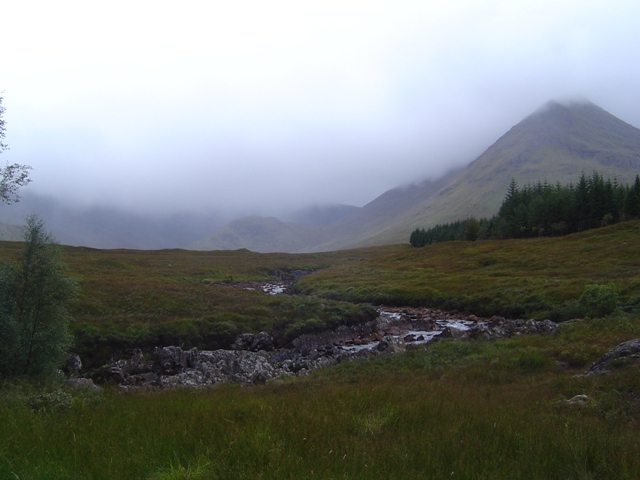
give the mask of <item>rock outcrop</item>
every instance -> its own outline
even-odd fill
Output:
[[[631,365],[640,365],[640,339],[634,339],[622,343],[610,350],[604,355],[593,363],[587,371],[581,376],[589,376],[595,374],[604,374],[608,373],[613,369]]]

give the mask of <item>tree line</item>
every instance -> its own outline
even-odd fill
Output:
[[[617,223],[623,221],[640,218],[640,176],[636,175],[635,181],[630,185],[620,184],[615,180],[605,179],[595,171],[590,177],[582,174],[577,184],[561,185],[558,181],[555,185],[540,182],[520,188],[515,180],[511,181],[498,213],[489,219],[485,218],[479,219],[472,218],[434,226],[428,229],[415,229],[410,236],[410,245],[419,247],[443,241],[460,240],[527,238],[542,236],[559,236]]]

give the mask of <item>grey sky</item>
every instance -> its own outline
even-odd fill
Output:
[[[314,203],[364,204],[394,186],[432,176],[471,161],[504,132],[549,99],[585,97],[629,123],[640,127],[640,64],[638,60],[640,2],[572,0],[476,1],[287,1],[177,2],[116,0],[109,2],[20,0],[2,6],[0,89],[3,93],[9,150],[3,153],[0,160],[33,165],[33,182],[27,189],[82,205],[109,204],[141,211],[221,210],[233,214],[269,214]]]

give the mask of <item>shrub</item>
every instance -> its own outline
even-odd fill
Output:
[[[615,284],[612,282],[606,285],[590,284],[586,285],[582,294],[579,299],[579,303],[583,308],[586,315],[595,318],[603,317],[612,314],[617,307],[619,298]]]

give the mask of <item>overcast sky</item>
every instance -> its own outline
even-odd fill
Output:
[[[509,128],[550,99],[587,98],[632,125],[640,126],[639,2],[573,0],[323,1],[108,1],[6,1],[1,8],[0,43],[0,89],[4,98],[8,150],[0,155],[0,162],[31,164],[33,183],[24,190],[48,195],[80,205],[114,205],[138,211],[222,210],[231,214],[270,214],[315,203],[345,203],[361,206],[392,187],[444,173],[448,169],[469,163]]]

